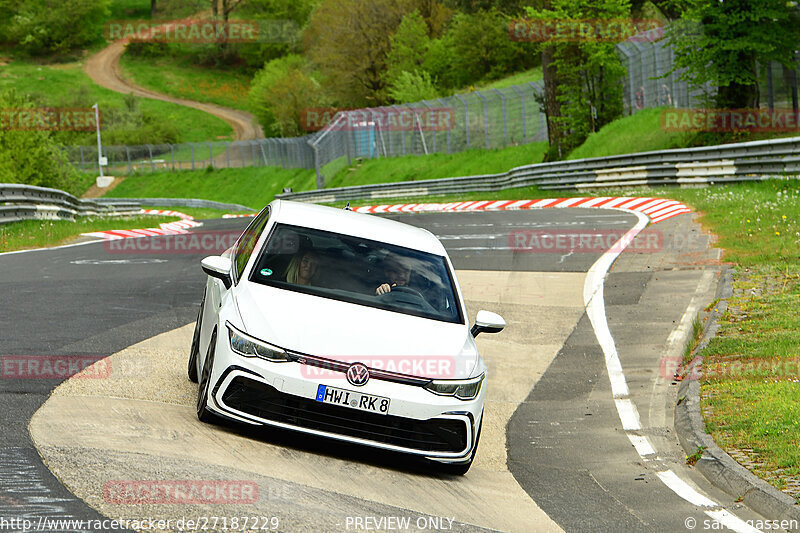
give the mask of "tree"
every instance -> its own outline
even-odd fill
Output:
[[[425,71],[420,71],[410,72],[404,71],[393,81],[389,89],[389,95],[395,102],[402,103],[409,103],[438,98],[439,95],[435,85],[429,73]]]
[[[9,34],[11,41],[18,43],[28,52],[34,54],[65,53],[77,48],[101,40],[103,25],[109,15],[109,0],[61,0],[54,2],[47,0],[27,0],[20,3],[10,25]]]
[[[622,111],[622,87],[621,82],[624,70],[616,54],[615,43],[576,37],[571,40],[547,42],[542,49],[542,63],[545,88],[544,95],[544,104],[547,121],[551,158],[561,158],[584,141],[589,134],[621,115]],[[544,10],[528,9],[528,16],[533,19],[556,20],[578,20],[585,19],[608,20],[621,19],[629,16],[630,6],[627,0],[551,0]]]
[[[382,105],[388,101],[385,77],[386,59],[391,47],[390,37],[395,33],[404,16],[412,11],[411,0],[322,0],[312,14],[309,25],[303,36],[305,49],[311,61],[321,72],[327,81],[326,89],[340,105],[356,107]]]
[[[756,108],[759,104],[757,63],[763,65],[775,60],[788,68],[794,68],[794,51],[800,36],[800,21],[797,10],[787,6],[786,0],[727,0],[723,2],[716,0],[695,0],[685,14],[681,24],[676,24],[674,30],[668,33],[668,39],[675,52],[674,70],[687,69],[680,77],[698,87],[710,82],[716,88],[715,105],[720,108]]]
[[[531,65],[530,45],[510,40],[508,32],[508,18],[495,9],[480,11],[471,14],[459,13],[452,20],[447,35],[451,40],[453,48],[453,68],[458,86],[463,86],[477,82],[485,78],[495,79]]]
[[[325,99],[320,85],[313,76],[306,73],[307,65],[303,57],[298,55],[289,55],[269,62],[256,75],[251,85],[249,96],[250,107],[258,120],[267,136],[291,136],[301,134],[302,125],[302,112],[307,109],[325,105]]]
[[[416,11],[404,16],[395,34],[390,38],[391,46],[387,59],[387,68],[385,77],[387,84],[391,85],[404,72],[411,73],[423,70],[424,60],[430,46],[430,39],[428,35],[428,28],[420,13]]]
[[[9,128],[0,128],[0,183],[18,183],[57,188],[73,192],[81,192],[76,190],[77,172],[68,162],[59,145],[54,141],[50,132],[44,131],[16,131]],[[26,109],[34,107],[28,98],[21,96],[12,90],[0,91],[0,109]]]

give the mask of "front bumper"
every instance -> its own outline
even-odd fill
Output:
[[[217,346],[209,407],[227,417],[254,424],[262,424],[392,451],[416,455],[444,462],[457,462],[465,460],[470,456],[481,420],[485,389],[473,400],[465,401],[433,394],[419,386],[373,379],[361,387],[353,387],[344,378],[314,377],[306,365],[294,362],[276,363],[253,357],[243,357],[231,351],[224,336]],[[315,401],[317,389],[319,384],[390,398],[389,414],[381,414]]]

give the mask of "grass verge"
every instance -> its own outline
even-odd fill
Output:
[[[128,177],[105,196],[121,198],[196,198],[235,203],[258,209],[270,202],[284,187],[290,187],[295,191],[310,190],[316,188],[316,176],[313,169],[283,169],[275,167],[247,167],[232,169],[212,169],[132,175]],[[322,168],[329,187],[452,177],[474,174],[501,173],[511,167],[541,161],[545,150],[544,143],[533,143],[527,145],[489,151],[473,150],[456,154],[434,154],[427,156],[408,156],[385,159],[355,160],[348,166],[346,160],[337,160]]]
[[[138,85],[157,92],[184,99],[211,103],[226,107],[249,111],[247,99],[251,78],[243,73],[227,69],[201,68],[188,62],[186,58],[170,56],[147,58],[134,57],[127,53],[122,56],[120,63],[124,75]]]
[[[55,65],[37,64],[21,60],[13,60],[2,68],[0,75],[0,88],[16,88],[19,92],[33,97],[39,104],[54,107],[89,107],[96,102],[104,114],[114,109],[126,109],[125,96],[94,84],[83,70],[81,63],[74,63]],[[213,139],[233,139],[233,130],[225,121],[202,111],[157,100],[137,99],[138,105],[142,111],[161,118],[175,125],[181,136],[179,142],[198,142]],[[89,132],[80,137],[92,142],[94,133]]]
[[[82,217],[73,222],[62,220],[29,220],[0,225],[0,252],[4,252],[61,245],[76,240],[82,233],[120,229],[134,229],[156,227],[161,223],[180,220],[174,217],[154,216],[135,216],[131,217],[108,218]]]

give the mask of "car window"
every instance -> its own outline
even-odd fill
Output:
[[[234,262],[236,274],[236,281],[238,282],[248,261],[252,254],[256,244],[269,218],[269,208],[267,207],[257,216],[245,230],[235,245],[234,252]]]
[[[464,323],[446,259],[441,256],[367,239],[325,231],[277,223],[250,277],[251,281],[284,289],[386,310],[449,322]]]

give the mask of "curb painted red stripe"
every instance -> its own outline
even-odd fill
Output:
[[[181,218],[179,222],[161,223],[159,228],[150,228],[126,230],[113,230],[98,232],[83,233],[84,236],[98,237],[102,239],[109,240],[167,235],[183,234],[188,233],[188,228],[203,226],[202,223],[195,221],[193,217],[184,213],[168,210],[143,209],[142,214],[169,216]]]

